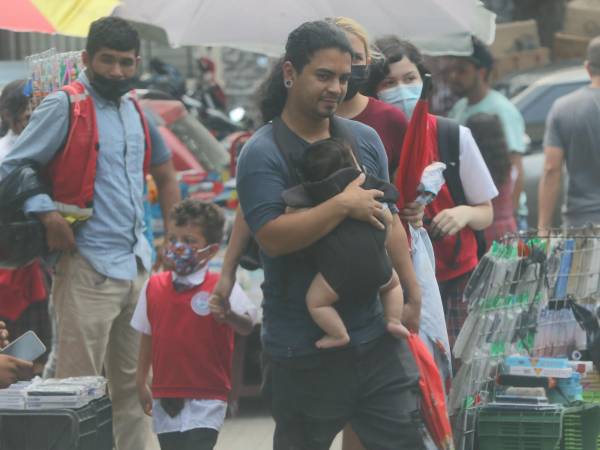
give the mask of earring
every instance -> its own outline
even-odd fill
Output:
[[[293,81],[290,79],[288,79],[284,81],[284,86],[287,88],[291,88],[293,84]]]

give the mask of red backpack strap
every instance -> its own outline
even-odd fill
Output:
[[[138,101],[134,92],[131,92],[129,96],[140,116],[140,118],[144,132],[145,142],[145,151],[144,162],[143,166],[144,176],[148,175],[150,172],[152,150],[152,146],[149,128],[149,125],[142,108]]]

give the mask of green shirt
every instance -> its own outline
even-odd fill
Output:
[[[467,98],[463,98],[457,102],[449,113],[449,117],[464,125],[471,116],[480,113],[493,114],[498,116],[503,126],[507,144],[510,152],[525,153],[525,126],[523,117],[513,103],[500,93],[494,90],[490,90],[486,96],[480,101],[474,104],[468,104]]]

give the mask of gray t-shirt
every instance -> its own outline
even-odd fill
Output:
[[[272,258],[261,252],[266,280],[262,286],[264,298],[263,307],[262,340],[265,350],[272,356],[278,358],[294,357],[318,352],[314,344],[324,333],[314,322],[308,312],[305,299],[308,288],[317,272],[309,261],[296,254]],[[258,130],[243,148],[238,162],[237,179],[237,189],[243,214],[253,234],[266,224],[284,213],[286,207],[281,193],[291,186],[287,164],[274,142],[273,127],[269,123]],[[385,328],[381,305],[374,297],[373,301],[339,301],[336,306],[349,332],[352,345],[366,343],[382,335]],[[381,140],[373,129],[361,123],[340,118],[354,136],[367,173],[387,181],[387,157]],[[292,133],[302,146],[307,147],[308,143]]]
[[[564,217],[566,224],[570,226],[581,226],[589,222],[600,223],[600,89],[587,86],[557,100],[552,107],[547,118],[544,146],[556,147],[563,150],[569,176]]]

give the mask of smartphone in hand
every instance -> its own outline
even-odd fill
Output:
[[[34,332],[30,330],[25,333],[0,350],[0,354],[8,355],[27,361],[32,362],[41,356],[46,352],[46,347]]]

